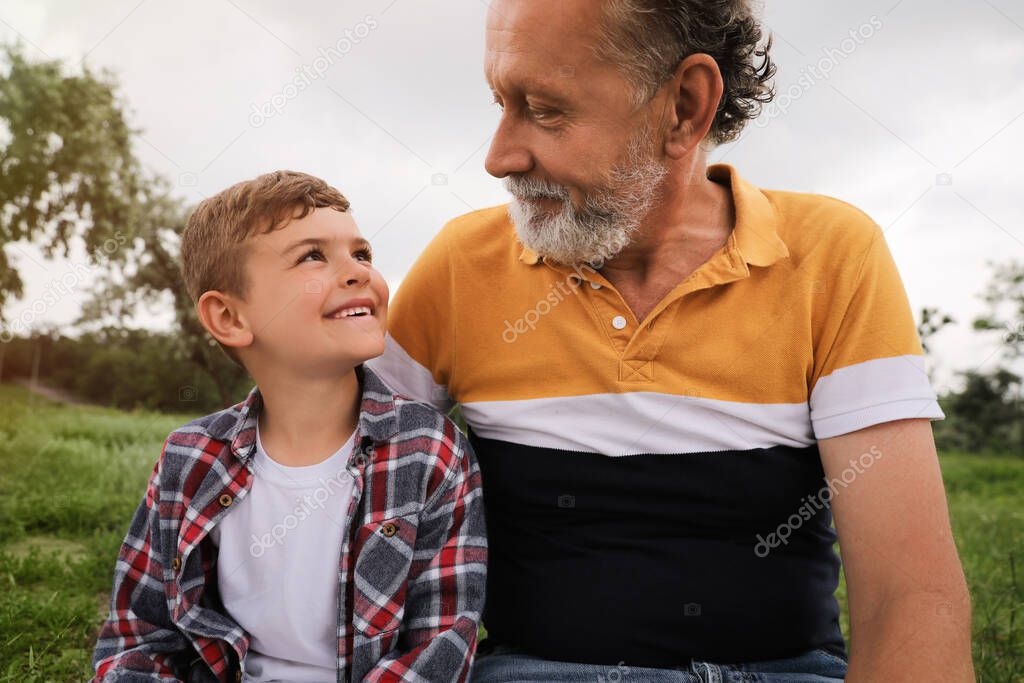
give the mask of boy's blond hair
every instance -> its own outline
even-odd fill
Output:
[[[249,290],[245,267],[248,255],[250,237],[284,227],[290,220],[303,218],[316,208],[330,207],[343,212],[349,211],[350,203],[340,192],[317,177],[295,171],[276,171],[236,184],[201,202],[190,215],[181,237],[181,271],[186,288],[194,304],[207,291],[215,290],[236,296],[244,300]],[[233,360],[241,365],[240,361],[230,349],[224,349]]]

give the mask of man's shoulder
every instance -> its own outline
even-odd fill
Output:
[[[468,263],[476,263],[483,267],[491,267],[497,261],[506,261],[510,255],[517,257],[521,249],[514,225],[508,213],[508,204],[478,210],[456,217],[445,224],[439,234],[439,239],[447,245],[448,254],[453,260],[466,259]]]
[[[442,233],[455,237],[464,237],[478,234],[482,232],[492,232],[496,229],[508,228],[512,227],[508,211],[508,204],[502,204],[473,211],[456,217],[448,221],[442,229]]]
[[[775,209],[778,217],[777,230],[790,251],[798,257],[816,251],[823,254],[831,253],[838,255],[854,250],[861,252],[869,247],[882,231],[879,225],[865,212],[853,204],[828,195],[813,193],[778,190],[763,190],[765,194]]]
[[[476,273],[495,274],[495,269],[510,268],[516,263],[522,248],[509,215],[507,205],[500,205],[474,211],[454,218],[445,224],[420,255],[410,272],[410,281],[416,281],[418,276],[424,286],[447,273],[459,273],[459,282],[472,282]]]

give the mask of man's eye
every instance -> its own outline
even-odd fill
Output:
[[[360,249],[355,254],[356,258],[360,258],[368,263],[372,261],[372,256],[371,252],[367,249]]]
[[[557,118],[558,113],[554,111],[545,109],[537,109],[531,108],[529,111],[531,117],[535,120],[541,122],[549,122]]]
[[[310,250],[298,260],[298,263],[304,262],[312,256],[316,255],[318,258],[318,260],[326,260],[322,251],[318,248],[313,248]]]

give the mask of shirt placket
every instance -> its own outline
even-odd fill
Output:
[[[352,649],[349,645],[352,641],[347,614],[349,606],[347,588],[350,584],[354,584],[355,559],[351,551],[351,541],[355,532],[355,515],[359,507],[365,486],[364,478],[366,469],[372,462],[374,448],[372,440],[357,433],[356,440],[361,446],[353,452],[348,464],[348,470],[354,481],[352,494],[347,513],[347,532],[342,540],[339,562],[339,578],[336,629],[337,637],[337,683],[343,683],[352,659]]]
[[[736,245],[732,235],[727,245],[665,296],[641,323],[615,288],[599,271],[575,270],[584,281],[581,285],[581,293],[595,326],[605,335],[619,359],[617,381],[624,383],[651,383],[655,381],[656,358],[679,311],[681,300],[694,292],[741,279],[749,275],[749,270]],[[558,266],[550,266],[559,272],[570,273],[569,269]]]

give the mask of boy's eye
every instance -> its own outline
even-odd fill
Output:
[[[314,247],[307,252],[299,259],[298,263],[304,262],[310,257],[316,255],[320,261],[325,259],[323,252],[318,248]]]
[[[369,249],[361,249],[355,252],[355,258],[365,260],[367,263],[372,262],[372,255]]]

